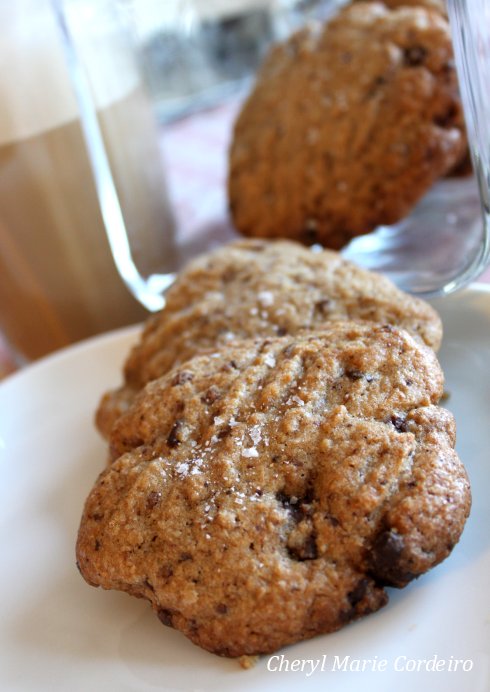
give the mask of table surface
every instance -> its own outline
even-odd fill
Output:
[[[166,125],[163,129],[160,141],[166,172],[167,182],[175,213],[177,229],[177,241],[183,261],[236,236],[228,220],[226,192],[227,153],[232,124],[240,104],[236,100],[227,104],[195,114]],[[20,366],[14,362],[13,357],[0,332],[0,379]],[[490,283],[490,266],[479,278],[478,282]]]

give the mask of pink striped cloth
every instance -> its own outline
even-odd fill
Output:
[[[211,110],[200,112],[166,126],[161,138],[161,147],[166,169],[167,181],[175,213],[178,231],[177,237],[183,261],[236,236],[230,223],[227,208],[226,183],[227,155],[233,122],[240,104],[236,101]],[[0,333],[0,378],[16,369],[12,355]],[[478,280],[490,284],[490,266]]]

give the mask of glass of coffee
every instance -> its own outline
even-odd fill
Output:
[[[35,358],[87,336],[141,320],[149,310],[163,306],[162,292],[175,268],[176,256],[173,220],[165,187],[157,130],[115,2],[107,0],[18,0],[0,5],[0,93],[2,104],[0,112],[0,328],[20,360]]]

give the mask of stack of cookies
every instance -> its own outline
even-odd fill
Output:
[[[271,652],[285,645],[335,630],[382,607],[388,600],[386,586],[402,587],[446,558],[459,538],[470,509],[470,490],[466,472],[454,450],[455,434],[453,416],[438,405],[443,391],[443,376],[435,354],[441,339],[441,322],[431,306],[398,290],[386,279],[358,268],[331,251],[315,252],[293,242],[252,240],[235,243],[191,262],[168,292],[166,309],[150,319],[126,361],[123,386],[103,396],[97,415],[98,426],[110,442],[110,460],[87,499],[78,536],[77,557],[81,573],[89,584],[125,591],[148,600],[162,622],[181,631],[195,643],[216,654],[238,658]]]
[[[309,245],[317,242],[334,249],[342,248],[354,237],[402,220],[438,179],[454,172],[468,172],[467,144],[449,26],[443,0],[387,0],[383,2],[352,2],[325,25],[310,24],[271,51],[259,74],[254,87],[237,120],[230,152],[228,189],[231,214],[236,228],[246,236],[295,239]]]

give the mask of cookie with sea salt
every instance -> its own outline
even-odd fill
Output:
[[[105,395],[97,412],[97,426],[107,436],[115,420],[130,404],[136,392],[146,384],[197,353],[218,348],[234,340],[259,336],[278,336],[295,334],[299,331],[317,329],[333,320],[356,319],[400,325],[435,349],[439,347],[442,331],[440,318],[428,304],[399,290],[387,279],[358,267],[330,251],[314,252],[293,241],[239,241],[193,260],[182,272],[167,294],[165,309],[149,320],[139,342],[131,352],[125,364],[125,385]]]
[[[470,506],[470,491],[465,471],[454,450],[454,424],[451,414],[437,406],[444,382],[434,352],[406,333],[391,326],[338,322],[321,334],[248,341],[222,348],[219,352],[195,357],[145,388],[113,428],[112,449],[120,457],[100,475],[87,500],[78,536],[77,557],[82,576],[92,585],[121,590],[149,601],[163,623],[178,629],[198,645],[217,654],[234,657],[271,652],[287,644],[335,630],[382,607],[387,601],[386,585],[403,586],[444,559],[460,537]]]
[[[311,25],[272,49],[236,121],[229,159],[229,205],[236,228],[245,235],[256,237],[288,237],[310,244],[316,242],[335,249],[345,246],[352,237],[370,232],[379,225],[393,224],[403,218],[436,180],[445,175],[466,155],[466,139],[448,20],[439,13],[422,7],[389,8],[380,2],[350,4],[325,25]]]

